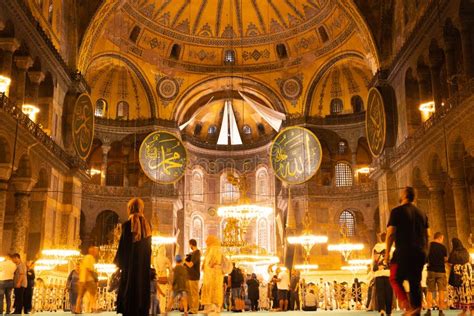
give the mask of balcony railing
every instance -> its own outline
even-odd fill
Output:
[[[371,183],[357,184],[350,186],[339,187],[331,186],[321,186],[310,183],[303,184],[299,185],[295,185],[291,187],[291,193],[292,197],[306,196],[323,196],[327,197],[334,196],[352,196],[357,195],[377,192],[377,184],[374,182],[369,182]]]
[[[39,125],[34,122],[26,115],[22,112],[20,108],[13,104],[4,94],[0,94],[0,109],[12,118],[32,136],[50,152],[64,163],[70,168],[77,168],[85,171],[87,168],[86,162],[76,156],[70,155],[47,134],[43,130]]]

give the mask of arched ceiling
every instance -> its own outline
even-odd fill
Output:
[[[377,51],[365,21],[352,1],[320,0],[193,0],[104,0],[88,27],[79,52],[79,69],[84,73],[91,63],[99,57],[107,55],[117,56],[138,67],[152,95],[149,102],[156,102],[156,116],[163,119],[175,120],[180,107],[190,105],[182,101],[198,94],[203,97],[204,88],[198,86],[219,77],[242,77],[258,84],[252,87],[264,99],[272,100],[269,106],[294,116],[308,115],[308,101],[314,93],[311,87],[316,75],[322,72],[328,61],[346,54],[358,55],[364,65],[364,71],[368,70],[367,76],[371,77],[379,67]],[[238,86],[240,81],[233,81],[228,84],[206,87],[210,92],[246,89]],[[224,55],[229,49],[235,52],[235,63],[231,65],[224,62]],[[278,43],[286,47],[286,55],[277,50]],[[172,49],[179,44],[179,50]]]

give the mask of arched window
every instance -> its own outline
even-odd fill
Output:
[[[119,101],[117,105],[117,118],[120,119],[128,119],[129,115],[129,104],[125,101]]]
[[[356,96],[352,96],[351,101],[352,108],[354,113],[359,113],[364,111],[364,106],[362,98],[358,95],[354,95]]]
[[[204,226],[202,218],[198,216],[194,216],[192,220],[192,224],[191,233],[190,235],[191,239],[195,239],[197,243],[198,248],[202,249],[203,247],[204,235]]]
[[[243,129],[243,133],[247,135],[250,135],[252,131],[250,126],[248,125],[244,125],[242,129]]]
[[[348,163],[342,162],[338,162],[335,167],[336,187],[343,187],[352,186],[353,182],[352,168],[351,167]]]
[[[347,149],[347,145],[345,141],[340,141],[338,144],[338,150],[339,154],[345,154]]]
[[[193,134],[194,136],[198,136],[201,132],[202,128],[202,124],[201,123],[197,123],[195,126]]]
[[[267,199],[269,190],[268,189],[269,185],[268,180],[268,174],[266,169],[262,168],[257,171],[256,176],[256,197],[257,201],[259,201]]]
[[[347,237],[351,237],[355,235],[355,229],[356,225],[355,218],[352,212],[348,211],[349,210],[345,210],[340,214],[339,219],[339,224],[340,228],[346,232],[347,236]]]
[[[96,223],[91,233],[91,236],[96,245],[101,245],[110,244],[113,240],[113,232],[115,228],[119,222],[119,216],[113,211],[109,210],[105,210],[98,215],[96,219]]]
[[[227,180],[227,176],[228,172],[224,172],[221,176],[220,181],[221,195],[220,193],[221,199],[221,203],[234,203],[238,201],[240,197],[240,193],[238,188],[232,184]]]
[[[217,132],[217,128],[216,125],[213,125],[209,126],[208,130],[208,134],[211,134],[212,135],[216,133]]]
[[[320,26],[318,29],[319,34],[323,43],[327,42],[329,39],[329,37],[325,28],[323,27],[325,26]]]
[[[140,27],[136,25],[132,30],[129,37],[130,41],[136,43],[139,35],[141,31],[141,29]]]
[[[267,219],[263,218],[258,219],[257,232],[257,243],[258,247],[260,247],[264,249],[269,250],[269,232],[268,223]]]
[[[203,201],[203,177],[201,172],[196,170],[192,172],[191,190],[192,200],[197,201]]]
[[[107,110],[107,101],[103,99],[99,99],[96,101],[95,116],[101,117],[104,117]]]
[[[258,131],[260,135],[265,135],[265,126],[261,123],[260,122],[257,126]]]
[[[330,113],[331,115],[335,115],[341,113],[342,113],[343,109],[343,103],[341,99],[337,98],[333,99],[332,98],[330,105]]]
[[[226,50],[224,54],[224,64],[227,65],[231,65],[235,64],[235,51],[231,49],[227,50]]]
[[[178,60],[180,56],[181,48],[182,47],[178,44],[173,44],[170,54],[170,58],[173,59]]]
[[[276,47],[277,54],[279,58],[280,59],[284,59],[288,58],[288,55],[287,50],[285,44],[279,43],[281,44],[277,44]]]

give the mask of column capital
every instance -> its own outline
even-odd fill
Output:
[[[21,177],[15,176],[11,179],[11,183],[14,187],[17,192],[15,193],[22,193],[27,194],[29,193],[36,182],[35,180],[29,177]]]
[[[14,52],[20,47],[20,43],[17,39],[13,38],[1,38],[0,36],[0,49],[13,53]]]
[[[30,80],[32,82],[39,85],[44,79],[45,78],[45,74],[43,72],[39,71],[28,71],[28,77]]]
[[[14,59],[14,61],[17,67],[22,70],[26,70],[25,71],[33,65],[33,59],[29,56],[15,56]]]
[[[101,147],[103,154],[103,155],[107,155],[111,148],[111,145],[107,145],[103,144]]]

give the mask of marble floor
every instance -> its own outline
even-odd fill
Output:
[[[375,316],[379,314],[375,312],[357,311],[321,311],[313,312],[291,311],[283,313],[281,312],[272,312],[262,311],[260,312],[247,312],[243,313],[244,315],[249,316],[274,316],[278,315],[295,316],[317,315],[326,316],[334,316],[338,315],[349,316]],[[71,315],[71,313],[61,312],[51,313],[53,312],[43,313],[37,313],[34,315]],[[446,316],[456,316],[460,312],[455,310],[445,311]],[[94,315],[109,316],[118,315],[113,312],[105,312],[97,314],[90,314],[88,315]],[[243,315],[241,313],[237,313],[225,312],[220,314],[227,316],[233,315]],[[173,312],[168,315],[173,316],[179,316],[183,313]],[[438,316],[438,312],[434,311],[436,312],[432,312],[432,316]],[[394,315],[401,315],[401,312],[395,312]]]

